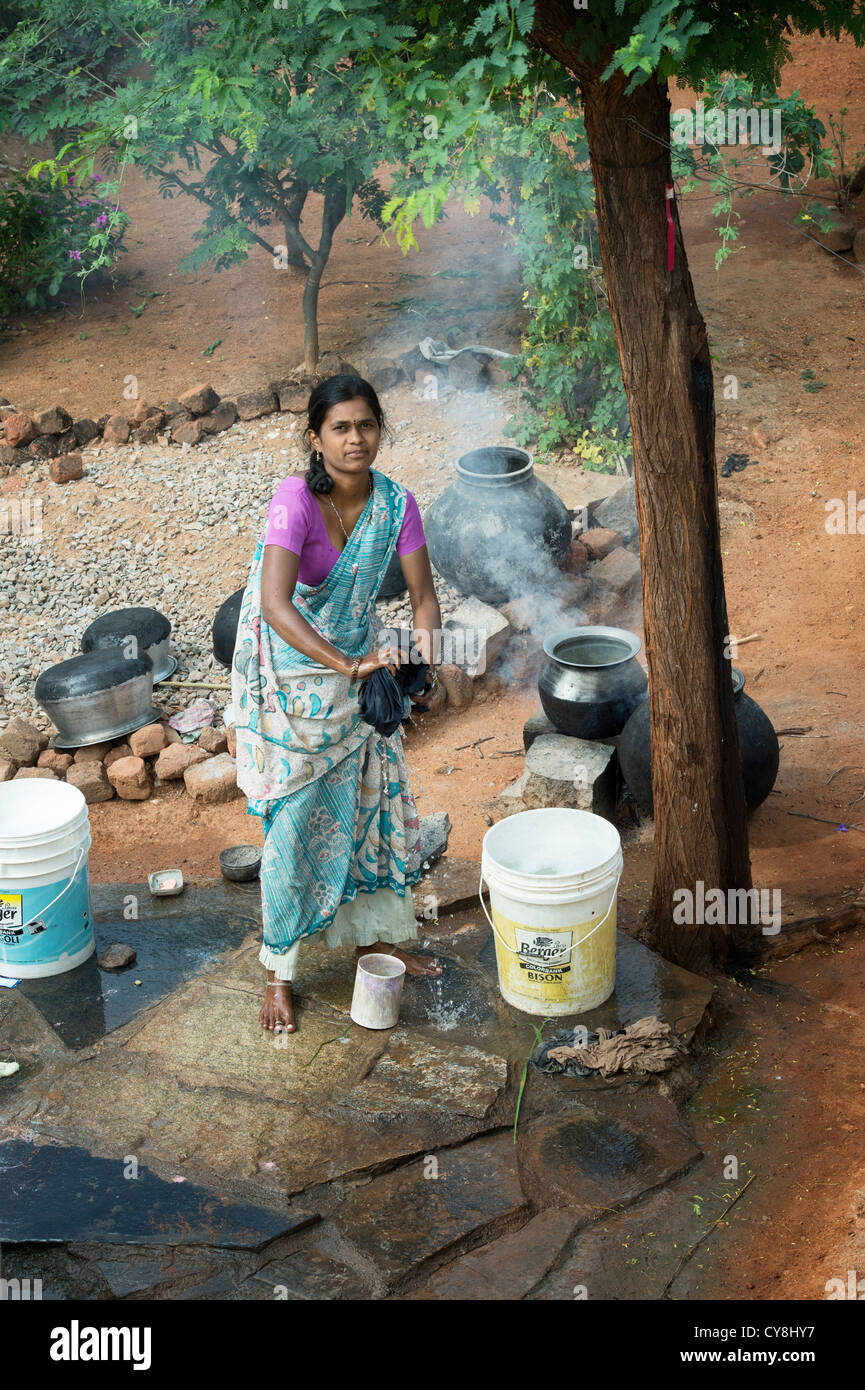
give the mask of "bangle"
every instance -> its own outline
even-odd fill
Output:
[[[353,685],[357,677],[360,663],[360,656],[355,656],[353,663],[350,678],[350,685]]]

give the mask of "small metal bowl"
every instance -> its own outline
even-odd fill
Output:
[[[149,887],[152,896],[172,896],[180,894],[184,888],[183,876],[181,870],[164,870],[151,873],[148,878]],[[176,881],[176,887],[165,887],[166,882],[172,880]]]
[[[219,854],[220,871],[227,880],[238,883],[249,882],[258,877],[262,856],[262,848],[254,845],[240,845],[227,848]]]

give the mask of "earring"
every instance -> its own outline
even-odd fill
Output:
[[[316,463],[319,467],[323,466],[323,455],[321,452],[317,452],[315,458]]]

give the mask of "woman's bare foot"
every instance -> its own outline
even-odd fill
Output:
[[[392,943],[377,942],[369,946],[355,948],[355,958],[358,959],[365,954],[374,953],[391,954],[406,965],[406,974],[417,976],[431,976],[436,977],[442,975],[442,966],[436,959],[427,956],[410,953],[393,947]]]
[[[267,1030],[288,1033],[293,1033],[296,1028],[290,982],[275,982],[273,971],[268,970],[268,983],[263,1004],[260,1013],[259,1020],[262,1027]]]

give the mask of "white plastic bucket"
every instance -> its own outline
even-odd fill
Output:
[[[0,785],[0,974],[21,978],[37,978],[65,973],[88,959],[95,949],[90,903],[88,854],[91,842],[87,804],[80,790],[66,783],[37,778],[16,780]]]
[[[489,886],[492,917],[487,914],[494,932],[500,990],[505,1001],[524,1012],[552,1017],[583,1012],[602,1004],[615,987],[616,895],[623,865],[619,833],[610,822],[592,813],[565,808],[545,808],[516,814],[493,825],[483,839],[480,885],[481,906],[484,880]]]
[[[383,1029],[395,1027],[397,1021],[406,968],[405,963],[390,955],[371,953],[358,959],[350,1016],[355,1023],[370,1029]]]

